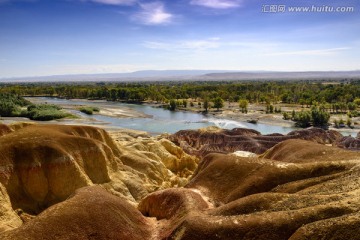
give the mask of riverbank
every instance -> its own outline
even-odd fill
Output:
[[[111,102],[104,100],[98,100],[76,99],[69,99],[69,104],[65,104],[62,102],[54,103],[60,105],[63,109],[67,110],[71,110],[71,112],[78,111],[82,107],[93,106],[95,105],[100,111],[93,114],[95,114],[112,117],[125,118],[146,118],[151,117],[151,115],[145,114],[130,108],[124,107],[119,108],[116,106],[116,102]],[[48,103],[49,98],[44,98],[28,97],[26,99],[36,104],[44,103]],[[52,104],[54,99],[57,98],[52,98]],[[86,104],[79,104],[80,102]],[[62,98],[58,100],[63,100]]]
[[[72,100],[53,98],[38,98],[28,98],[31,102],[54,104],[61,106],[72,113],[78,115],[80,119],[68,119],[58,120],[56,123],[100,126],[109,130],[114,129],[125,128],[145,131],[155,135],[166,133],[174,133],[180,130],[191,129],[197,129],[210,126],[216,126],[227,129],[238,128],[249,128],[257,130],[263,134],[278,133],[285,134],[296,129],[292,120],[284,120],[282,113],[276,113],[266,114],[264,105],[258,104],[250,104],[248,108],[248,113],[242,113],[239,109],[237,103],[224,103],[224,107],[218,111],[217,109],[210,108],[207,114],[203,113],[204,109],[196,101],[184,108],[179,108],[175,111],[170,111],[163,108],[164,105],[156,102],[146,102],[142,104],[132,104],[120,102],[111,102],[104,100],[94,100],[72,99]],[[91,106],[99,108],[101,112],[90,115],[79,112],[80,106]],[[330,128],[345,134],[355,136],[359,130],[357,124],[355,129],[343,128]],[[291,105],[275,105],[283,111],[290,112],[295,108],[297,112],[302,110],[301,106]],[[334,117],[340,118],[340,115],[335,115]],[[256,124],[249,123],[256,121]],[[345,115],[342,119],[346,120]]]
[[[297,112],[310,110],[310,108],[302,107],[301,105],[281,104],[274,105],[275,108],[281,109],[281,113],[265,113],[266,105],[262,104],[249,104],[247,113],[242,113],[240,109],[237,107],[238,103],[234,102],[224,102],[224,107],[218,110],[213,108],[208,109],[206,115],[211,116],[218,119],[226,119],[232,121],[244,122],[258,124],[256,123],[262,124],[282,127],[289,128],[295,128],[295,122],[288,120],[284,120],[282,112],[286,112],[290,113],[294,110]],[[334,124],[333,124],[336,119],[339,122],[342,119],[345,123],[348,118],[347,114],[337,114],[335,115],[331,115],[329,122],[330,124],[329,129],[344,133],[345,135],[349,133],[354,134],[360,131],[360,117],[354,117],[351,119],[352,123],[352,129],[347,126],[339,128],[336,128]],[[203,114],[204,109],[199,106],[197,102],[194,102],[193,105],[185,108],[179,108],[178,111],[188,111]],[[154,103],[145,103],[153,106],[154,106]]]

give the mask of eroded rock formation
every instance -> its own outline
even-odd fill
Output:
[[[65,200],[79,188],[96,184],[100,184],[115,195],[127,198],[135,203],[151,192],[160,189],[185,185],[190,175],[197,165],[197,159],[186,154],[178,147],[167,140],[143,139],[138,141],[134,138],[126,143],[130,146],[118,145],[104,130],[92,127],[51,125],[29,125],[23,124],[13,128],[9,127],[5,134],[0,139],[0,182],[6,189],[11,201],[13,209],[19,209],[31,214],[37,214],[52,205]]]
[[[166,239],[290,239],[357,239],[360,233],[360,153],[328,145],[337,141],[342,136],[335,132],[315,129],[294,132],[285,136],[277,135],[262,136],[255,131],[237,129],[233,131],[216,129],[195,131],[187,141],[197,151],[207,144],[205,136],[210,137],[209,144],[219,144],[236,138],[238,143],[243,139],[251,141],[249,147],[236,154],[211,153],[204,157],[196,167],[196,158],[190,156],[168,140],[152,138],[143,133],[127,132],[113,133],[114,142],[105,131],[95,128],[67,126],[27,126],[0,136],[0,150],[2,162],[1,188],[5,205],[1,210],[0,226],[9,226],[0,235],[0,239],[147,239],[151,240]],[[50,196],[56,196],[51,183],[63,175],[73,190],[64,200],[49,201]],[[38,216],[29,218],[22,226],[11,208],[15,209],[19,207],[29,212],[39,209],[44,210]],[[244,151],[255,148],[256,143],[260,146],[262,155],[254,155]],[[276,144],[275,140],[267,145],[265,138],[283,139]],[[70,181],[81,182],[82,176],[85,184],[74,187]],[[43,178],[47,179],[48,185],[42,185]],[[185,134],[180,138],[185,140],[190,134]],[[222,151],[229,151],[234,148],[225,149],[218,147]],[[26,149],[32,154],[24,155]],[[197,133],[201,141],[195,139]],[[20,190],[16,196],[14,189]],[[10,199],[5,196],[8,192]]]
[[[174,134],[169,136],[169,139],[184,149],[187,153],[203,157],[210,153],[229,153],[237,151],[246,151],[261,154],[278,143],[290,139],[301,139],[323,144],[332,144],[342,137],[341,133],[331,130],[325,130],[318,128],[314,128],[292,131],[286,135],[276,134],[262,135],[258,132],[250,129],[236,128],[231,130],[214,128],[214,127],[197,130],[182,130]]]
[[[11,132],[12,132],[12,130],[8,125],[2,124],[0,122],[0,137]]]
[[[13,211],[9,197],[5,188],[0,182],[0,233],[9,230],[16,228],[20,226],[21,226],[22,222],[19,216]]]
[[[203,206],[202,202],[190,200],[187,204],[195,204],[192,211],[187,211],[184,215],[178,214],[169,220],[162,220],[165,226],[172,226],[163,230],[162,237],[170,239],[350,239],[357,239],[360,233],[360,157],[358,153],[301,140],[287,140],[271,149],[259,158],[241,158],[234,155],[210,154],[202,160],[194,176],[186,188],[199,190],[198,195],[208,202],[207,211],[198,207]],[[163,201],[151,201],[152,209],[160,208]],[[139,206],[146,205],[152,199],[147,196]],[[168,199],[170,190],[164,190],[165,199]],[[150,216],[159,218],[159,213],[154,211]],[[152,213],[151,209],[146,209],[145,213]]]
[[[359,132],[356,137],[347,136],[342,138],[336,142],[336,146],[347,149],[356,151],[360,151],[360,132]]]
[[[65,201],[48,208],[34,219],[14,230],[6,232],[2,235],[0,235],[1,239],[22,239],[37,240],[41,239],[45,240],[64,239],[117,239],[121,240],[126,239],[130,240],[147,239],[152,239],[153,224],[151,219],[147,219],[129,203],[124,199],[114,196],[99,186],[91,186],[77,190],[75,194]]]

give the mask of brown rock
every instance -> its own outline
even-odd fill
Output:
[[[16,228],[20,226],[21,226],[22,222],[21,220],[12,208],[10,200],[6,190],[0,182],[0,233],[6,231]]]
[[[0,122],[0,137],[4,135],[12,132],[12,130],[8,125],[2,124]]]
[[[299,140],[291,139],[293,140],[287,140],[278,144],[261,155],[260,158],[271,159],[291,163],[310,162],[335,161],[359,160],[359,154],[360,153],[341,149],[334,147],[319,144],[315,144],[309,141]],[[300,144],[301,148],[298,148]]]
[[[205,211],[192,210],[178,222],[173,222],[175,226],[171,232],[167,232],[167,239],[356,239],[359,234],[360,188],[360,153],[347,151],[335,147],[331,147],[300,140],[289,140],[279,144],[265,154],[260,158],[241,158],[234,155],[211,154],[207,156],[200,162],[199,167],[190,183],[186,187],[199,189],[216,206]],[[274,160],[265,159],[264,156],[271,156]],[[292,149],[292,153],[287,150]],[[312,156],[311,151],[315,152]],[[289,157],[285,156],[290,153]]]
[[[232,130],[218,129],[215,132],[212,127],[208,132],[206,129],[198,130],[183,130],[169,136],[169,139],[184,149],[187,153],[203,157],[210,153],[229,153],[237,151],[246,151],[258,154],[264,153],[268,149],[274,146],[278,143],[290,139],[301,139],[324,144],[330,144],[336,141],[342,137],[340,133],[330,130],[325,130],[318,128],[312,128],[293,131],[286,135],[277,134],[263,135],[256,131],[248,129],[236,128]]]
[[[0,138],[0,153],[1,159],[0,166],[3,170],[0,176],[0,181],[6,188],[11,200],[14,209],[20,208],[30,213],[36,213],[55,203],[65,200],[69,196],[78,188],[96,183],[98,184],[105,183],[110,181],[110,173],[118,170],[120,152],[111,141],[111,138],[102,130],[90,127],[49,125],[33,125],[18,130],[10,134],[5,135]]]
[[[110,194],[99,186],[80,188],[72,197],[65,201],[55,205],[47,209],[34,219],[14,230],[6,232],[0,235],[0,239],[6,240],[15,239],[42,240],[67,239],[126,239],[130,240],[147,239],[152,239],[152,222],[141,215],[141,213],[124,199],[114,196]]]
[[[192,211],[198,211],[203,210],[208,208],[208,204],[202,197],[199,193],[195,191],[190,189],[179,188],[177,189],[168,189],[160,191],[155,192],[149,195],[140,202],[138,208],[143,215],[150,217],[155,217],[159,220],[164,219],[170,219],[175,217],[182,216]]]
[[[344,137],[337,141],[334,145],[335,145],[341,148],[357,151],[360,151],[360,138],[358,137],[355,138],[350,136],[346,136],[348,137]]]
[[[132,137],[128,135],[127,145],[118,144],[102,129],[92,127],[80,126],[19,124],[14,130],[9,129],[8,133],[0,138],[0,181],[5,187],[9,195],[14,209],[20,209],[26,213],[37,214],[51,205],[65,200],[78,188],[95,184],[101,184],[109,191],[118,196],[123,196],[134,202],[139,201],[149,193],[156,190],[185,185],[188,179],[197,166],[197,158],[184,153],[179,147],[167,140],[145,139],[143,134]],[[125,135],[116,135],[120,138]]]

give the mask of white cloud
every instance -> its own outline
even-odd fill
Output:
[[[140,4],[140,6],[142,10],[138,13],[132,16],[132,19],[143,24],[148,25],[165,25],[171,23],[174,17],[171,13],[165,11],[164,4],[160,2],[153,2],[151,3],[146,3]]]
[[[223,9],[236,8],[241,6],[242,1],[240,0],[191,0],[190,3],[192,5],[196,5],[210,8],[219,9]]]
[[[80,1],[87,2],[92,2],[101,4],[110,5],[132,5],[136,3],[138,1],[134,0],[82,0]]]
[[[143,46],[147,48],[154,49],[169,50],[167,51],[174,50],[197,50],[214,49],[219,47],[220,46],[219,39],[217,38],[209,38],[211,39],[201,40],[191,40],[181,41],[170,43],[163,42],[149,41],[144,42]]]
[[[342,47],[340,48],[321,49],[309,50],[295,51],[281,52],[277,52],[265,54],[263,55],[270,56],[283,56],[288,55],[286,56],[293,55],[310,56],[329,55],[335,54],[339,52],[345,51],[351,49],[347,47]]]

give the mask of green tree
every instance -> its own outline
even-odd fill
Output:
[[[222,98],[220,97],[216,97],[213,101],[214,105],[214,109],[215,108],[218,110],[224,106],[223,102],[224,102]]]
[[[312,122],[313,126],[321,127],[329,125],[328,124],[328,122],[330,118],[330,114],[327,112],[323,110],[322,110],[318,107],[312,107],[311,112]]]
[[[243,113],[247,113],[248,111],[248,107],[249,103],[248,100],[244,99],[240,99],[242,100],[239,100],[239,107],[241,108],[241,112]]]
[[[175,111],[177,107],[177,103],[176,100],[172,99],[171,99],[169,103],[169,110],[174,111]]]
[[[308,111],[303,111],[296,113],[294,120],[296,122],[295,125],[295,126],[305,128],[305,127],[309,127],[311,124],[311,113]]]
[[[8,117],[12,116],[15,111],[17,110],[17,106],[14,103],[10,102],[0,102],[0,116],[7,117]]]
[[[360,106],[360,98],[356,98],[353,102],[358,106]]]
[[[210,106],[210,104],[208,100],[209,99],[204,99],[203,105],[203,109],[204,108],[206,113],[207,113]]]
[[[291,119],[291,115],[287,112],[283,112],[283,119],[286,120],[290,120]]]
[[[357,106],[354,102],[350,102],[346,104],[348,105],[347,106],[348,110],[352,111],[355,110],[356,110]]]

